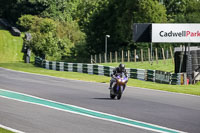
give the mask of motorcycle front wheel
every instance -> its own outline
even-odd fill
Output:
[[[115,95],[111,94],[110,93],[110,98],[113,99],[115,99]]]
[[[120,92],[117,96],[117,99],[120,100],[122,95]]]
[[[119,90],[119,92],[117,96],[117,99],[120,100],[123,92],[123,86],[121,86]]]
[[[116,95],[114,94],[113,93],[111,89],[110,91],[110,98],[113,99],[114,99]]]

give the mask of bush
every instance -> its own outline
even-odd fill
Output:
[[[32,34],[32,38],[31,41],[25,41],[26,45],[30,48],[32,49],[33,53],[37,56],[44,57],[48,60],[64,60],[62,59],[68,60],[73,58],[75,59],[78,55],[79,57],[78,53],[80,53],[80,47],[77,47],[80,43],[84,45],[85,35],[84,33],[80,31],[78,24],[74,21],[66,22],[57,22],[52,19],[48,18],[42,18],[35,16],[27,15],[25,15],[20,18],[19,19],[18,23],[21,27],[27,31],[27,30]]]
[[[17,23],[20,27],[22,31],[26,31],[30,30],[32,25],[34,24],[36,17],[31,15],[23,15],[23,16],[19,18]]]

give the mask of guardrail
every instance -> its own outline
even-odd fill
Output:
[[[113,70],[115,67],[92,64],[76,63],[59,62],[43,60],[42,58],[35,57],[35,65],[41,67],[52,70],[61,71],[77,72],[91,74],[100,75],[109,76],[112,74]],[[180,85],[188,83],[184,81],[184,73],[174,73],[174,74],[167,72],[162,71],[154,70],[136,69],[128,68],[126,69],[129,77],[133,79],[139,79],[139,80],[155,82],[159,83],[175,85]]]

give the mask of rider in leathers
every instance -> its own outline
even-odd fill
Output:
[[[124,73],[127,78],[128,78],[127,73],[125,67],[125,65],[124,64],[120,64],[119,67],[117,67],[114,69],[112,74],[111,75],[110,85],[109,89],[113,88],[112,87],[112,85],[115,81],[116,83],[116,76],[120,74]]]

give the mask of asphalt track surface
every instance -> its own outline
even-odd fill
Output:
[[[132,119],[162,126],[186,132],[196,133],[200,133],[200,97],[188,95],[172,93],[132,87],[127,87],[123,95],[121,100],[110,100],[109,97],[108,84],[97,83],[69,80],[59,78],[36,75],[12,71],[0,68],[0,89],[10,90],[35,96],[63,103],[70,104],[98,111]],[[75,133],[94,133],[92,132],[101,133],[107,132],[111,133],[115,132],[132,133],[134,132],[139,133],[147,133],[152,132],[145,130],[111,122],[65,112],[44,107],[12,100],[0,97],[0,124],[22,131],[33,133],[55,133],[53,132],[64,133],[68,132]]]

